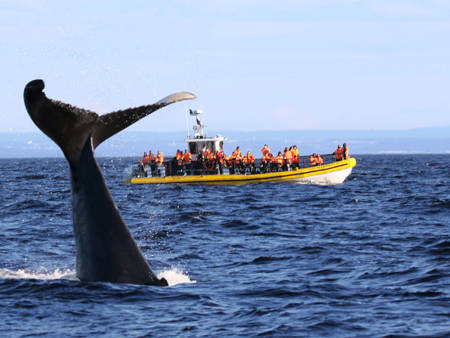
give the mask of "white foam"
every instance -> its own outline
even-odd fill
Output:
[[[48,270],[43,267],[36,271],[25,269],[12,270],[8,269],[0,269],[0,279],[26,279],[47,280],[68,279],[72,279],[76,280],[76,273],[74,270],[66,269],[62,269]],[[157,275],[158,278],[165,278],[170,286],[173,286],[179,284],[183,284],[196,283],[196,281],[189,278],[188,274],[182,271],[177,268],[172,268],[167,270],[164,270]]]
[[[34,271],[26,269],[11,270],[9,269],[0,269],[0,278],[5,279],[30,279],[45,280],[68,279],[74,279],[76,274],[74,270],[66,269],[62,269],[48,270],[45,268],[41,268],[37,271]]]
[[[168,270],[164,270],[157,275],[158,278],[165,278],[170,286],[173,286],[178,284],[195,283],[196,283],[196,281],[189,278],[188,274],[182,271],[177,268],[172,268]]]

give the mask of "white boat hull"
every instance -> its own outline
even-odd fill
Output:
[[[306,184],[329,185],[333,185],[342,184],[345,180],[352,172],[352,167],[341,170],[332,172],[330,172],[313,176],[299,178],[294,180],[297,184]]]

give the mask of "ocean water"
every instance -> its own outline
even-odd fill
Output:
[[[170,287],[163,287],[102,283],[81,283],[75,277],[75,247],[71,221],[71,198],[68,166],[64,159],[0,159],[0,332],[2,337],[37,336],[196,336],[307,336],[364,337],[396,335],[442,337],[450,334],[450,155],[361,155],[352,174],[344,184],[335,186],[300,185],[292,183],[270,183],[240,186],[215,186],[131,185],[121,182],[137,159],[130,158],[103,158],[99,160],[111,192],[128,226],[155,272],[169,280]]]

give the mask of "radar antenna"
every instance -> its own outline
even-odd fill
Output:
[[[199,116],[199,115],[204,112],[201,110],[195,110],[189,109],[189,112],[191,116],[195,116],[197,125],[194,125],[193,127],[194,133],[194,137],[197,138],[204,138],[206,137],[205,132],[205,127],[202,120],[201,120]]]

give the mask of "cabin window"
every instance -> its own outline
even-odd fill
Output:
[[[191,154],[197,154],[198,152],[196,147],[196,143],[195,142],[191,142],[190,144],[189,142],[189,150]]]

